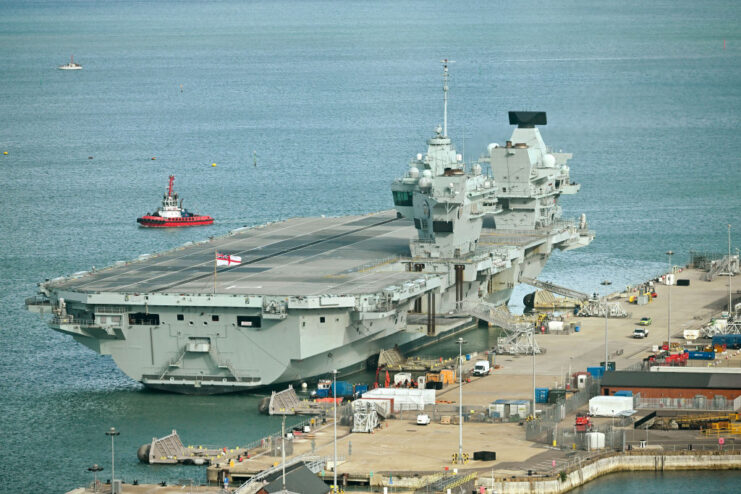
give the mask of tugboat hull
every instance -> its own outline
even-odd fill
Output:
[[[159,217],[145,216],[137,219],[137,221],[141,227],[152,227],[156,228],[175,227],[186,227],[211,225],[214,220],[212,217],[206,216],[197,216],[182,218],[165,218]]]

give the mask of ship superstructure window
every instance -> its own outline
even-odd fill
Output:
[[[320,316],[320,323],[325,323],[325,318],[324,316]]]
[[[242,327],[261,328],[261,316],[237,316],[237,326]]]
[[[159,314],[145,313],[129,313],[129,325],[160,325]]]
[[[453,233],[453,221],[433,221],[433,231],[436,233]]]
[[[182,314],[177,314],[177,320],[179,321],[183,321],[184,319],[184,315]]]
[[[392,191],[394,203],[397,206],[413,206],[413,193],[408,191]]]
[[[211,319],[213,322],[218,322],[219,320],[219,315],[213,315],[212,314]]]

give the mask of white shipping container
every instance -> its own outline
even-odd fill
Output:
[[[564,324],[563,321],[549,321],[548,324],[548,330],[551,331],[563,331]]]
[[[605,434],[598,432],[587,432],[586,435],[587,442],[587,446],[589,451],[595,450],[604,449],[605,445]]]
[[[589,414],[595,416],[601,416],[612,417],[620,415],[623,412],[633,410],[633,396],[597,396],[589,400]]]
[[[397,412],[401,410],[423,410],[425,405],[435,404],[435,390],[404,388],[377,388],[367,392],[362,395],[363,398],[382,398],[394,400],[394,411]]]
[[[506,418],[505,409],[505,404],[490,404],[489,407],[490,413],[493,412],[498,413],[499,418]]]
[[[411,383],[412,377],[411,373],[403,372],[401,372],[394,375],[394,384],[397,385],[402,385],[406,382]]]

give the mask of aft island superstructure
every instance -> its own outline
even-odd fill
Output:
[[[546,124],[545,112],[510,112],[510,123],[517,126],[510,140],[501,146],[492,143],[480,161],[466,166],[447,135],[447,121],[428,142],[428,149],[411,160],[406,174],[391,185],[396,209],[366,215],[331,218],[300,218],[232,231],[228,235],[100,270],[40,283],[40,294],[25,301],[29,310],[50,314],[50,327],[111,358],[127,375],[149,387],[184,393],[225,393],[308,379],[336,370],[347,371],[361,368],[384,348],[412,349],[471,327],[471,316],[463,308],[467,303],[506,304],[521,277],[536,278],[554,248],[566,250],[589,244],[593,238],[582,215],[581,221],[562,221],[558,196],[579,190],[570,180],[567,154],[553,153],[546,147],[536,126]],[[215,252],[241,257],[241,264],[214,269]],[[444,86],[447,104],[447,67]]]

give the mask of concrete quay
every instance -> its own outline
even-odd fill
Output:
[[[564,492],[606,473],[628,470],[741,469],[741,455],[736,444],[731,452],[707,451],[717,439],[704,436],[698,431],[650,431],[649,444],[654,449],[604,453],[596,457],[584,452],[558,449],[526,440],[524,427],[517,423],[465,422],[463,428],[463,451],[472,457],[475,450],[496,451],[496,461],[469,461],[462,465],[454,463],[453,454],[458,452],[459,425],[441,424],[440,416],[456,414],[458,403],[458,385],[451,385],[437,393],[438,403],[425,410],[433,419],[429,426],[416,426],[416,411],[402,412],[371,434],[352,434],[347,426],[337,426],[338,482],[367,486],[368,492],[379,492],[385,486],[393,486],[394,492],[411,492],[456,469],[460,472],[477,474],[476,486],[486,486],[488,492],[507,493],[536,492],[549,493]],[[700,271],[684,270],[677,278],[690,280],[690,286],[656,285],[657,298],[642,306],[630,304],[619,294],[611,295],[611,301],[619,301],[632,316],[608,321],[608,352],[619,370],[639,362],[656,346],[667,340],[668,293],[671,289],[671,340],[683,343],[682,330],[699,328],[726,308],[728,301],[728,279],[720,276],[711,282],[702,281]],[[570,316],[567,321],[580,325],[580,331],[564,335],[548,334],[537,335],[538,344],[548,351],[535,357],[535,387],[562,386],[568,374],[598,365],[605,357],[605,318],[581,318]],[[532,399],[533,371],[532,356],[496,356],[497,369],[487,376],[473,378],[463,384],[463,414],[478,410],[497,399]],[[216,461],[208,469],[208,479],[214,483],[226,474],[235,481],[233,485],[279,463],[281,458],[257,451],[241,462]],[[308,434],[296,436],[293,455],[314,455],[327,458],[330,463],[334,455],[333,424],[330,420]],[[632,339],[633,331],[641,317],[651,317],[653,321],[646,339]],[[633,432],[631,426],[627,441],[644,439],[643,432]],[[722,361],[720,365],[739,366],[739,356]],[[168,492],[159,490],[134,490],[134,486],[125,485],[124,492]],[[706,451],[681,451],[689,444],[700,446]],[[324,480],[330,483],[334,473],[327,469]]]

